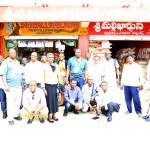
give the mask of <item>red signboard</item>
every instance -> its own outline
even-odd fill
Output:
[[[130,35],[139,36],[150,35],[150,23],[134,22],[92,22],[89,24],[88,33],[90,35],[119,35],[123,36],[124,35]]]

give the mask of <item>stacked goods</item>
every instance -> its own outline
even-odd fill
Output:
[[[111,46],[112,44],[108,41],[90,41],[89,44],[89,51],[91,54],[92,55],[99,55],[101,58],[101,60],[105,60],[105,53],[106,51],[111,49],[112,47]]]
[[[123,48],[117,51],[116,57],[117,57],[120,67],[121,71],[123,70],[123,67],[126,62],[126,58],[129,54],[133,54],[134,56],[135,52],[135,47],[133,48]]]
[[[137,62],[141,67],[143,72],[144,80],[145,81],[146,81],[147,69],[147,63],[149,63],[145,60],[137,60],[134,62]]]

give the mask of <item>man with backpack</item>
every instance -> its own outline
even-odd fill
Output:
[[[120,81],[119,80],[119,65],[117,60],[112,58],[111,57],[111,53],[113,53],[109,50],[108,49],[105,53],[105,56],[106,60],[104,66],[105,76],[104,81],[108,81],[107,82],[110,88],[117,88],[117,83],[118,85]]]

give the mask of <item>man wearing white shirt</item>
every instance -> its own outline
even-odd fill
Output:
[[[40,89],[41,87],[41,85],[43,77],[43,67],[41,62],[37,60],[38,56],[37,52],[32,52],[31,55],[31,60],[30,62],[26,64],[25,68],[24,73],[25,82],[27,83],[27,87],[26,88],[30,87],[29,86],[29,84],[31,80],[35,80],[37,83],[37,85]]]
[[[126,110],[125,114],[129,114],[132,113],[132,100],[133,98],[134,107],[138,117],[140,117],[142,116],[142,112],[141,103],[139,95],[139,91],[143,89],[143,84],[144,82],[142,69],[139,64],[135,63],[134,60],[134,55],[128,55],[128,64],[124,66],[122,74],[121,85],[120,89],[121,88],[122,90],[124,86],[124,91],[125,99],[127,108],[127,112]]]
[[[97,114],[100,115],[101,113],[108,117],[107,120],[107,122],[111,122],[112,120],[112,113],[115,112],[119,112],[120,106],[121,105],[117,103],[117,96],[114,96],[117,94],[115,93],[111,90],[108,87],[108,83],[105,81],[103,81],[100,86],[101,86],[101,89],[103,90],[100,90],[99,95],[95,98],[97,102]]]

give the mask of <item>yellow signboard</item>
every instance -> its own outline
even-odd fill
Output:
[[[32,35],[36,36],[36,35],[40,36],[47,35],[78,35],[87,34],[87,28],[85,27],[81,27],[80,23],[78,22],[24,22],[20,23],[0,23],[0,36],[18,35],[28,36],[32,36]]]

